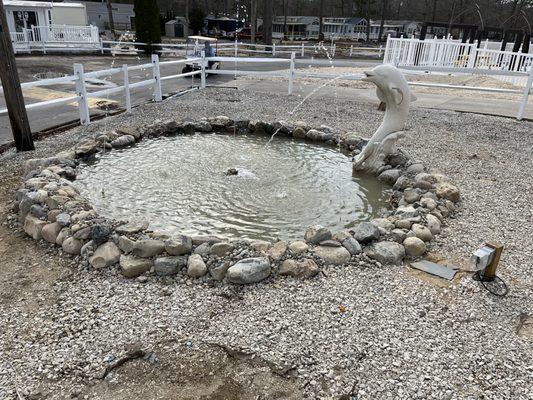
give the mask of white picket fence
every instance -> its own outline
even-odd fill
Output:
[[[359,73],[339,75],[327,73],[311,73],[296,70],[296,53],[292,52],[290,58],[263,58],[241,57],[205,57],[202,51],[202,56],[194,59],[185,59],[160,62],[158,55],[152,55],[150,63],[132,66],[124,65],[120,67],[85,73],[82,64],[74,64],[74,74],[70,76],[40,80],[21,84],[23,90],[34,87],[70,83],[75,83],[76,94],[72,96],[39,102],[26,105],[26,110],[43,110],[58,106],[77,102],[81,124],[85,125],[90,123],[89,99],[107,97],[113,94],[122,93],[124,97],[124,101],[126,112],[130,113],[132,109],[131,91],[143,87],[152,87],[154,102],[162,102],[162,82],[186,77],[199,76],[199,88],[203,90],[206,86],[206,69],[208,62],[212,61],[236,66],[239,63],[268,63],[287,64],[288,69],[273,71],[257,71],[230,69],[209,70],[208,74],[259,76],[275,76],[287,79],[288,83],[288,94],[291,95],[293,91],[294,79],[298,77],[306,77],[326,79],[331,82],[340,79],[360,80],[363,76]],[[410,85],[419,86],[449,88],[466,90],[522,94],[522,98],[517,115],[517,119],[522,120],[524,115],[533,84],[533,71],[528,74],[528,82],[524,90],[456,86],[452,85],[417,82],[410,83]],[[108,77],[118,74],[122,74],[122,85],[93,92],[87,91],[87,78],[94,78]],[[200,70],[166,76],[161,76],[161,66],[171,66],[194,62],[200,64]],[[152,78],[130,84],[130,72],[136,70],[146,70],[151,68]],[[7,109],[0,109],[0,116],[7,114]],[[510,73],[505,71],[490,71],[499,74]]]
[[[487,48],[487,41],[479,49],[477,43],[463,43],[446,38],[440,39],[431,39],[422,41],[414,38],[394,38],[388,37],[384,58],[384,63],[389,63],[401,67],[418,67],[422,69],[428,67],[454,69],[458,72],[467,69],[474,69],[483,71],[490,70],[508,71],[510,76],[500,75],[499,79],[521,86],[525,86],[527,82],[527,74],[532,69],[533,61],[533,54],[494,50]],[[526,74],[521,76],[514,74],[515,72]]]

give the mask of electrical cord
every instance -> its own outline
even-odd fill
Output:
[[[484,288],[492,294],[497,296],[502,297],[508,294],[509,290],[507,285],[504,280],[498,277],[499,276],[494,276],[494,279],[489,280],[485,278],[481,275],[480,271],[476,271],[473,276],[473,279],[480,282]]]

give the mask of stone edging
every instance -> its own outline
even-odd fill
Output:
[[[123,275],[130,278],[152,274],[166,276],[180,274],[199,281],[215,280],[241,284],[255,283],[276,274],[304,278],[318,274],[322,265],[340,265],[364,260],[381,264],[401,264],[404,259],[421,257],[427,252],[427,244],[441,229],[441,223],[458,207],[461,198],[458,189],[447,181],[445,176],[427,173],[421,164],[412,162],[401,153],[388,158],[386,166],[381,170],[378,179],[392,185],[392,189],[389,201],[391,209],[370,222],[362,222],[349,231],[333,233],[325,228],[317,226],[308,229],[302,241],[271,243],[257,240],[252,242],[237,241],[227,242],[217,237],[191,237],[180,235],[167,236],[149,231],[147,221],[115,221],[99,216],[85,198],[81,197],[71,182],[76,179],[79,162],[93,157],[96,153],[133,145],[142,139],[167,135],[221,132],[241,134],[258,134],[287,136],[337,146],[356,155],[367,142],[353,133],[341,132],[326,126],[312,129],[304,123],[249,121],[234,121],[224,115],[195,122],[185,121],[156,121],[151,125],[138,128],[124,128],[91,138],[82,138],[76,146],[53,157],[26,161],[23,187],[16,192],[16,212],[25,232],[36,240],[42,239],[61,248],[63,252],[75,256],[84,267],[99,269],[118,264]]]

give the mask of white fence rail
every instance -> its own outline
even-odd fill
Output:
[[[42,110],[61,105],[77,103],[81,125],[85,125],[90,123],[89,99],[123,93],[126,112],[131,112],[132,106],[131,91],[143,87],[152,87],[154,102],[162,102],[162,91],[161,82],[176,79],[193,76],[200,76],[200,89],[205,88],[206,74],[265,76],[275,76],[286,78],[288,82],[288,94],[292,95],[294,79],[298,77],[308,77],[333,80],[344,79],[359,80],[363,77],[359,73],[340,75],[321,73],[310,73],[296,70],[295,53],[292,51],[290,59],[284,58],[216,57],[205,57],[203,53],[201,57],[194,59],[166,61],[160,62],[158,55],[153,55],[150,63],[132,66],[124,65],[120,68],[114,68],[86,73],[82,64],[74,64],[74,74],[69,76],[22,83],[22,89],[59,84],[74,83],[76,92],[73,96],[33,103],[26,105],[26,110]],[[533,69],[527,76],[527,84],[523,90],[474,87],[416,82],[409,85],[480,91],[486,91],[521,94],[522,98],[517,115],[517,119],[523,119],[533,83]],[[231,69],[222,69],[205,71],[209,61],[234,64],[241,63],[271,63],[286,64],[288,69],[273,71],[255,71]],[[88,92],[86,82],[87,78],[109,77],[113,75],[122,75],[122,85],[93,92]],[[189,72],[166,76],[161,75],[160,66],[179,65],[194,61],[200,65],[200,69]],[[130,84],[130,71],[152,69],[152,78]],[[524,72],[512,72],[496,70],[489,72],[501,75],[505,74],[524,75]],[[0,116],[7,114],[7,109],[0,109]],[[469,73],[480,73],[475,69],[470,69]],[[401,67],[407,69],[415,69],[419,67]]]

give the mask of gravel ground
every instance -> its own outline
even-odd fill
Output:
[[[16,155],[12,150],[0,155],[1,192],[0,256],[8,259],[0,274],[0,292],[10,294],[0,300],[0,398],[129,398],[117,395],[117,386],[133,397],[123,371],[111,372],[105,380],[115,382],[114,390],[98,391],[102,368],[125,354],[125,346],[135,343],[153,351],[162,343],[169,343],[167,350],[178,354],[183,347],[204,352],[207,344],[241,351],[281,375],[301,397],[328,399],[350,398],[371,399],[403,398],[408,399],[533,399],[533,338],[520,334],[519,325],[525,314],[533,314],[531,263],[533,238],[530,232],[533,210],[528,194],[533,186],[533,123],[508,119],[443,111],[415,109],[411,113],[408,130],[400,145],[411,157],[447,175],[461,190],[464,208],[452,218],[432,246],[432,257],[446,259],[467,270],[469,254],[486,240],[499,240],[506,246],[498,273],[510,286],[510,294],[502,299],[486,293],[465,271],[453,284],[433,279],[405,267],[381,267],[362,258],[351,265],[327,268],[324,275],[312,280],[278,279],[243,288],[197,284],[176,279],[125,280],[114,268],[104,272],[80,272],[75,262],[59,264],[57,251],[10,232],[6,226],[7,203],[18,184],[22,159],[50,155],[72,144],[79,135],[92,134],[123,125],[141,125],[156,118],[195,118],[223,114],[233,118],[303,120],[317,126],[323,123],[370,136],[383,118],[374,105],[345,101],[337,105],[333,94],[309,99],[291,115],[301,98],[210,89],[156,105],[139,106],[132,116],[119,116],[37,142],[38,151],[30,155]],[[171,385],[156,379],[161,372],[157,363],[137,378],[149,389],[142,398],[176,398],[157,394],[154,385]],[[236,395],[177,398],[285,398],[277,392],[260,392],[256,396]],[[213,374],[200,366],[195,380],[205,386],[213,381]],[[218,352],[206,353],[207,359],[221,356]],[[149,361],[136,361],[140,371]]]

